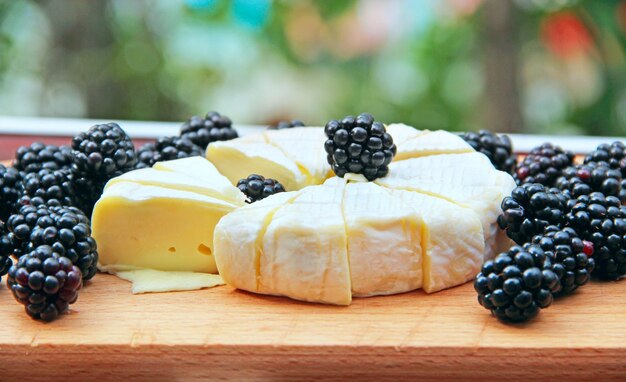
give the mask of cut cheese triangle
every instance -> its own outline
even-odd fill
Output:
[[[350,272],[348,262],[346,234],[342,211],[342,203],[345,181],[330,185],[312,186],[300,191],[298,196],[289,204],[282,207],[275,212],[263,238],[263,247],[260,260],[260,278],[259,291],[263,293],[286,296],[299,300],[340,305],[349,305],[351,300]]]
[[[239,180],[247,177],[251,174],[258,174],[268,178],[276,179],[289,191],[299,189],[307,185],[307,178],[293,160],[289,158],[279,149],[267,143],[247,142],[240,139],[235,140],[214,142],[210,144],[207,150],[207,158],[214,164],[216,168],[235,185]]]
[[[475,151],[469,144],[457,135],[443,130],[429,131],[407,140],[397,145],[397,153],[394,159],[396,161],[432,155],[459,153],[470,153]]]
[[[480,218],[471,210],[446,201],[442,199],[412,191],[394,190],[389,190],[391,197],[412,209],[423,218],[421,247],[423,262],[423,290],[430,293],[465,283],[475,277],[483,263],[484,243],[484,237]]]
[[[257,292],[260,272],[259,267],[259,261],[265,229],[271,220],[275,211],[280,207],[289,203],[297,194],[295,191],[276,194],[238,209],[223,217],[217,225],[214,234],[214,244],[216,264],[219,271],[226,283],[234,287],[252,292]]]
[[[322,127],[297,127],[288,129],[276,130],[269,130],[264,133],[265,138],[268,143],[280,149],[287,157],[296,162],[300,169],[307,177],[307,184],[320,184],[329,176],[331,169],[327,161],[323,143],[327,140]]]
[[[386,130],[392,137],[395,145],[398,147],[405,142],[411,139],[419,136],[428,132],[428,130],[419,130],[411,126],[400,123],[396,123],[394,124],[390,124],[386,126]]]
[[[236,205],[214,198],[196,193],[130,182],[119,182],[109,187],[97,203],[94,209],[92,221],[92,233],[98,244],[99,260],[100,264],[106,266],[119,265],[168,271],[180,271],[214,273],[217,271],[213,254],[213,229],[222,216],[235,209]]]
[[[361,296],[385,295],[406,292],[420,288],[422,284],[422,249],[421,245],[422,219],[418,213],[405,205],[400,199],[391,195],[383,188],[371,182],[363,183],[348,183],[344,196],[343,209],[348,239],[348,251],[353,295]]]

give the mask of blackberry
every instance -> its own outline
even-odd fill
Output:
[[[551,263],[539,245],[527,244],[522,247],[514,246],[507,251],[498,255],[495,259],[485,262],[474,282],[474,287],[478,295],[478,302],[485,308],[491,311],[495,316],[504,321],[519,322],[534,318],[540,310],[550,306],[553,300],[553,293],[559,289],[559,280],[557,275],[550,269]]]
[[[139,150],[138,159],[139,162],[135,168],[141,168],[152,167],[156,162],[172,160],[204,155],[204,150],[185,137],[170,136],[160,138],[154,143],[148,143],[142,146]]]
[[[8,219],[7,226],[13,247],[13,255],[21,257],[41,245],[50,245],[55,252],[67,258],[81,270],[84,280],[90,280],[97,271],[98,254],[96,241],[91,237],[91,231],[89,219],[83,212],[74,207],[51,206],[40,203],[21,206],[19,211]]]
[[[501,203],[502,213],[497,220],[499,227],[506,231],[508,237],[520,245],[529,242],[533,236],[543,233],[544,229],[551,225],[562,226],[566,212],[567,196],[555,188],[548,188],[538,183],[530,184],[526,183],[513,189],[510,196],[505,197]]]
[[[10,240],[10,238],[5,230],[5,226],[4,222],[0,220],[0,276],[5,275],[12,264],[11,256],[13,251],[13,246]]]
[[[16,205],[22,193],[22,174],[14,168],[10,167],[6,167],[0,163],[0,220],[6,221],[10,214],[16,209]]]
[[[563,171],[562,176],[557,179],[556,186],[562,190],[567,190],[574,199],[582,195],[587,195],[593,192],[600,192],[607,196],[615,196],[621,199],[625,198],[624,191],[621,186],[622,179],[620,170],[610,168],[607,163],[601,162],[591,162],[585,164],[574,166],[570,166]]]
[[[280,121],[275,125],[269,126],[268,129],[277,130],[285,129],[289,128],[298,127],[303,127],[306,125],[300,120],[294,120],[290,121]]]
[[[70,146],[66,145],[61,146],[51,145],[46,145],[40,142],[35,142],[28,146],[22,146],[17,150],[13,165],[16,169],[27,173],[36,172],[45,169],[53,171],[70,168],[72,164],[72,150]]]
[[[473,132],[461,133],[461,137],[477,151],[487,156],[496,169],[513,175],[517,161],[512,148],[512,143],[510,139],[506,134],[498,135],[486,130],[481,130],[477,133]]]
[[[87,132],[81,133],[72,139],[72,145],[73,171],[77,177],[82,177],[96,181],[105,182],[112,178],[120,175],[134,168],[136,160],[134,146],[132,141],[128,135],[115,123],[110,123],[92,126]]]
[[[568,202],[569,211],[566,217],[567,225],[575,230],[581,239],[591,242],[593,246],[593,256],[595,263],[593,274],[604,279],[616,279],[626,274],[626,236],[626,210],[621,204],[618,198],[613,196],[606,196],[599,192],[594,192],[588,195],[582,195]]]
[[[548,226],[543,234],[537,235],[532,239],[533,243],[539,245],[551,259],[552,263],[552,269],[559,278],[559,290],[555,293],[569,293],[588,282],[595,267],[595,261],[592,256],[593,254],[593,244],[580,238],[575,230],[570,227],[563,228],[561,229],[555,226]]]
[[[584,163],[595,162],[606,162],[611,168],[620,170],[623,178],[626,178],[626,145],[618,140],[610,144],[601,144],[592,152],[587,155],[584,160]]]
[[[25,306],[26,313],[35,319],[46,321],[53,321],[61,314],[67,311],[70,305],[77,300],[79,291],[82,287],[82,277],[80,269],[72,264],[69,259],[56,252],[49,246],[40,246],[18,260],[17,264],[12,265],[8,273],[7,284],[15,298],[18,302]]]
[[[53,170],[43,169],[39,171],[26,174],[23,180],[23,198],[31,199],[35,197],[40,197],[44,202],[55,201],[51,204],[56,204],[68,206],[76,206],[74,188],[72,178],[72,174],[70,170],[66,168],[59,170]],[[21,199],[23,201],[19,204],[29,204]]]
[[[107,181],[101,180],[95,180],[90,178],[78,177],[74,174],[72,174],[72,186],[74,191],[73,202],[73,206],[81,210],[87,217],[91,216],[95,204],[102,194],[105,184],[106,186]]]
[[[248,203],[252,203],[265,198],[271,195],[281,192],[285,192],[285,190],[281,183],[276,180],[268,178],[264,178],[262,175],[251,174],[247,178],[238,180],[237,188],[247,196],[246,201]]]
[[[574,160],[575,156],[571,151],[565,151],[559,147],[549,143],[545,143],[531,150],[527,157],[524,158],[515,171],[514,178],[518,184],[531,183],[540,183],[544,185],[552,187],[564,169],[572,165]]]
[[[229,140],[234,139],[238,137],[238,133],[232,126],[232,121],[227,117],[213,111],[206,114],[205,119],[198,116],[193,116],[183,124],[180,130],[180,136],[188,139],[204,151],[211,142]]]
[[[362,113],[356,117],[348,116],[340,120],[330,120],[325,127],[325,133],[328,138],[324,144],[328,162],[337,176],[344,177],[346,173],[362,174],[369,181],[386,176],[389,170],[388,166],[391,162],[396,153],[397,149],[390,134],[386,132],[385,124],[375,121],[373,116],[367,113]]]

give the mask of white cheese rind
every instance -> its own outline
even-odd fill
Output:
[[[348,250],[353,295],[359,297],[400,293],[416,290],[422,286],[422,251],[421,242],[422,220],[419,214],[406,206],[399,198],[394,197],[381,187],[371,182],[365,183],[348,183],[344,195],[343,210],[348,238]]]
[[[476,151],[464,140],[455,134],[441,130],[429,131],[407,140],[397,145],[397,153],[393,161],[399,161],[407,159],[433,155],[460,153],[468,153]]]

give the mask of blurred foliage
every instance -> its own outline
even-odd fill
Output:
[[[216,109],[240,123],[269,124],[281,119],[301,119],[310,124],[322,124],[329,119],[366,111],[387,122],[401,121],[420,128],[457,130],[484,128],[506,130],[504,126],[490,126],[484,115],[484,105],[492,102],[485,93],[484,44],[491,37],[484,33],[484,9],[490,0],[385,0],[273,0],[134,0],[103,0],[96,3],[63,0],[15,1],[0,0],[0,114],[182,121],[189,116]],[[518,36],[511,36],[511,48],[518,53],[520,106],[528,132],[626,135],[626,0],[514,0],[514,8],[518,22]]]

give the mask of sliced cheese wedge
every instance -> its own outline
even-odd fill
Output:
[[[501,211],[500,205],[503,198],[510,193],[515,186],[515,182],[509,174],[495,170],[487,157],[482,154],[474,152],[462,154],[449,154],[423,157],[394,162],[390,166],[390,172],[386,177],[377,179],[376,183],[389,188],[417,191],[442,198],[465,207],[470,208],[480,216],[483,224],[483,231],[487,245],[485,249],[485,258],[492,258],[497,250],[504,245],[500,242],[503,238],[498,232],[495,222]]]
[[[109,187],[95,206],[92,221],[93,238],[98,242],[99,260],[102,266],[120,265],[167,271],[180,271],[214,273],[217,271],[213,254],[213,231],[220,218],[239,206],[218,199],[192,192],[130,182],[119,182]]]
[[[411,191],[397,190],[389,190],[391,197],[402,202],[404,206],[415,211],[423,219],[422,230],[421,247],[423,262],[423,288],[428,294],[437,291],[462,284],[474,278],[482,265],[485,248],[484,236],[480,218],[471,210],[439,198]]]
[[[394,159],[396,161],[432,155],[459,153],[470,153],[475,151],[469,144],[457,135],[443,130],[429,131],[407,140],[397,145],[397,153]]]
[[[293,160],[288,157],[279,149],[267,143],[251,142],[239,139],[227,141],[212,142],[207,149],[207,158],[214,164],[216,168],[234,184],[239,180],[247,177],[251,174],[258,174],[268,178],[276,179],[289,191],[299,189],[307,185],[307,178]]]
[[[267,142],[272,145],[278,148],[288,157],[296,163],[302,172],[307,178],[307,184],[322,184],[331,172],[331,168],[327,161],[324,149],[324,144],[326,137],[322,127],[297,127],[295,128],[276,130],[268,130],[263,133]]]
[[[340,305],[349,305],[352,297],[347,249],[347,240],[342,211],[342,203],[345,181],[332,185],[324,185],[307,187],[289,204],[282,207],[275,212],[263,237],[263,245],[260,260],[260,276],[259,293],[287,296],[299,300]]]
[[[256,202],[237,209],[223,217],[217,225],[214,232],[214,251],[216,263],[220,274],[226,283],[236,288],[258,293],[258,284],[260,276],[259,264],[263,237],[267,226],[271,220],[275,211],[282,206],[287,204],[298,194],[295,192],[286,192],[276,194]]]
[[[214,196],[237,204],[241,204],[245,202],[245,196],[240,190],[233,186],[227,178],[220,174],[213,164],[203,157],[193,157],[155,163],[152,169],[185,175],[192,178],[197,182],[201,182],[204,186],[217,192]]]
[[[422,249],[421,240],[423,225],[420,214],[406,205],[400,198],[393,196],[385,189],[371,182],[348,183],[344,195],[343,210],[348,238],[348,250],[353,296],[362,296],[386,295],[406,292],[420,288],[422,284]]]
[[[411,139],[419,136],[428,132],[428,130],[419,130],[411,126],[405,124],[399,123],[394,123],[386,126],[386,131],[392,136],[394,143],[398,147],[405,142]]]

